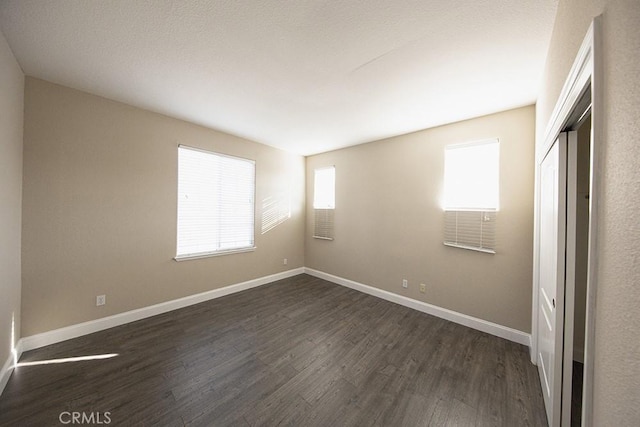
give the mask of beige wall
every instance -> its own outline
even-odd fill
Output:
[[[526,332],[530,332],[531,316],[534,136],[534,106],[522,108],[410,134],[318,155],[307,158],[307,224],[305,236],[306,266],[315,269]],[[445,145],[495,137],[500,138],[500,209],[497,226],[497,253],[493,255],[443,246],[443,212],[441,206],[444,152]],[[326,165],[336,165],[335,241],[324,241],[312,238],[313,170]],[[427,284],[427,293],[421,294],[418,289],[420,283]],[[402,278],[409,279],[409,289],[402,289]]]
[[[602,185],[599,197],[597,239],[599,247],[595,328],[594,397],[593,409],[595,426],[616,425],[640,425],[640,310],[640,170],[640,30],[640,3],[636,0],[560,0],[543,80],[543,89],[537,105],[537,123],[538,135],[545,128],[578,49],[593,18],[602,13],[603,61],[603,141],[599,149],[602,156],[602,171],[598,172]]]
[[[16,340],[20,337],[21,259],[21,221],[23,134],[23,102],[24,76],[11,51],[2,33],[0,32],[0,228],[0,369],[11,355],[12,319],[15,318]]]
[[[174,299],[298,267],[304,266],[304,158],[233,136],[36,79],[27,78],[25,93],[23,240],[22,335],[26,336]],[[256,251],[181,262],[174,261],[176,241],[177,147],[179,143],[256,160]],[[285,192],[292,189],[292,218],[262,236],[260,227],[262,199]],[[95,299],[97,294],[106,294],[107,304],[96,308]],[[288,266],[283,266],[283,258],[288,258]]]

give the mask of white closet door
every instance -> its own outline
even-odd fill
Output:
[[[566,212],[566,159],[567,135],[562,133],[542,162],[540,172],[540,186],[539,273],[538,320],[538,367],[549,425],[560,426],[561,403],[564,307],[564,288]]]

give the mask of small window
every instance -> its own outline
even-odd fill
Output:
[[[323,168],[314,170],[314,199],[313,203],[314,211],[314,233],[313,237],[321,239],[333,240],[334,236],[334,221],[335,199],[335,166]]]
[[[255,161],[214,153],[179,145],[178,152],[178,192],[177,249],[176,260],[209,256],[254,249],[254,221]]]
[[[335,209],[335,167],[332,166],[315,170],[314,179],[314,209]]]
[[[445,148],[444,206],[445,210],[476,210],[497,211],[499,206],[499,143],[497,139],[471,143],[451,145]]]
[[[444,177],[445,245],[453,246],[486,252],[495,253],[495,224],[499,207],[499,141],[494,139],[477,142],[453,145],[445,147]]]

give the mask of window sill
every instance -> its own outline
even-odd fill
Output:
[[[191,260],[205,258],[215,257],[233,254],[239,253],[252,252],[256,250],[255,246],[252,247],[220,251],[192,254],[180,255],[173,258],[174,260],[178,262]]]
[[[447,246],[458,248],[480,252],[492,254],[494,254],[497,252],[494,250],[470,246],[452,243],[444,242],[444,245]]]

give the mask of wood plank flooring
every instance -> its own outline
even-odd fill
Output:
[[[212,426],[495,426],[546,426],[542,396],[535,367],[531,365],[526,347],[306,275],[301,275],[264,286],[25,353],[20,362],[111,353],[119,354],[111,359],[18,367],[0,398],[0,426],[37,426],[60,425],[60,413],[100,414],[102,422],[107,411],[111,425]]]

